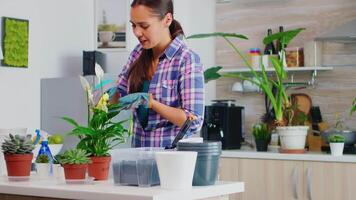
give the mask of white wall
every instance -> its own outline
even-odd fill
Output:
[[[215,0],[174,0],[175,17],[181,24],[184,30],[186,37],[193,34],[204,33],[208,33],[215,32],[215,15],[216,11],[215,6]],[[189,47],[191,47],[194,51],[198,53],[205,68],[205,69],[215,65],[215,38],[209,38],[207,39],[196,39],[187,41]],[[215,81],[211,81],[206,85],[205,90],[205,99],[206,103],[210,103],[211,100],[216,99]]]
[[[51,77],[72,76],[76,76],[82,72],[82,50],[94,50],[93,15],[93,0],[60,0],[0,0],[0,17],[4,16],[29,20],[29,67],[25,69],[18,68],[0,67],[0,128],[26,127],[31,130],[40,127],[40,78]]]

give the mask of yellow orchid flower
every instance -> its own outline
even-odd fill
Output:
[[[106,93],[104,93],[100,99],[97,105],[96,104],[96,108],[105,112],[109,112],[108,111],[107,105],[109,100],[109,95]]]

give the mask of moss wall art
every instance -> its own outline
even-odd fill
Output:
[[[2,41],[3,56],[4,58],[2,62],[2,66],[28,68],[28,57],[29,35],[29,21],[27,20],[18,19],[3,17],[2,22],[3,26],[2,35],[3,36]]]

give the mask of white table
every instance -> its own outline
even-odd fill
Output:
[[[33,177],[27,182],[9,182],[6,177],[1,177],[0,182],[0,195],[18,195],[54,198],[70,199],[103,200],[111,200],[109,199],[122,200],[173,200],[202,199],[242,192],[244,191],[244,182],[217,182],[216,185],[210,186],[195,186],[190,190],[169,190],[161,189],[160,186],[150,187],[145,188],[130,186],[117,186],[113,184],[111,180],[96,182],[89,184],[67,184],[63,181],[53,180],[41,180]]]

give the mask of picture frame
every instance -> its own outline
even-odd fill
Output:
[[[111,51],[126,49],[127,45],[127,30],[129,10],[129,0],[95,0],[95,41],[97,50],[113,50]]]
[[[20,19],[8,17],[2,17],[2,43],[1,41],[2,46],[3,58],[1,64],[1,66],[9,67],[28,68],[28,62],[29,40],[29,20],[24,19]]]

